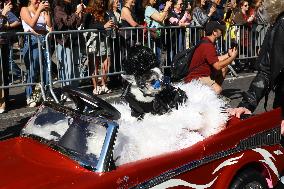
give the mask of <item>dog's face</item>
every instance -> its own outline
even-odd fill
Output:
[[[146,96],[151,96],[153,97],[161,91],[163,86],[163,74],[162,74],[160,69],[158,68],[154,68],[152,69],[141,76],[139,76],[135,78],[137,85],[145,97]]]
[[[160,69],[156,67],[152,69],[140,76],[126,75],[122,75],[122,77],[130,83],[131,83],[131,93],[135,96],[136,100],[140,101],[141,102],[150,102],[154,99],[155,95],[159,93],[163,88],[165,83],[164,81],[164,77]]]

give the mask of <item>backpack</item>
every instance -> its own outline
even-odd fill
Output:
[[[194,46],[190,48],[180,52],[175,55],[172,62],[171,66],[171,70],[172,78],[173,80],[177,81],[181,80],[188,75],[189,71],[189,67],[193,56],[195,51],[198,47],[200,44],[205,43],[209,43],[209,42],[205,40],[201,40],[199,43]]]

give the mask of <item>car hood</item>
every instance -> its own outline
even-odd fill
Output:
[[[0,184],[0,188],[64,188],[69,186],[67,185],[75,185],[79,178],[86,177],[90,177],[97,178],[98,174],[87,170],[80,166],[74,161],[50,148],[35,141],[29,138],[21,137],[11,139],[0,142],[0,162],[6,162],[4,163],[0,163],[0,176],[1,180]]]

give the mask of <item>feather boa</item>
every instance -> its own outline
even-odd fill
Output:
[[[139,121],[134,117],[131,116],[131,110],[127,103],[119,104],[112,104],[121,112],[122,118],[117,122],[120,126],[114,150],[114,158],[118,160],[115,164],[119,165],[154,156],[173,151],[179,150],[190,146],[202,140],[207,137],[217,133],[224,129],[225,124],[228,119],[228,114],[223,110],[226,106],[225,102],[218,98],[211,88],[203,85],[197,81],[193,81],[188,84],[181,84],[174,86],[180,88],[186,92],[188,99],[186,103],[181,106],[180,105],[178,110],[174,110],[170,113],[159,116],[150,114],[146,114],[143,120]]]

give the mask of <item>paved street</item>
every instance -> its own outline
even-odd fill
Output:
[[[18,134],[20,130],[28,120],[31,115],[36,112],[36,108],[27,108],[25,100],[24,89],[15,88],[10,90],[10,103],[8,112],[0,115],[0,139],[6,138],[14,136]],[[251,81],[255,75],[254,73],[244,73],[239,75],[241,76],[238,79],[228,76],[224,84],[224,95],[232,99],[231,104],[232,108],[233,107],[237,106],[242,97],[242,92],[247,90]],[[121,91],[116,91],[110,95],[102,95],[101,97],[109,102],[119,101],[120,97]],[[255,112],[259,113],[264,111],[263,104],[263,99]],[[271,109],[272,104],[273,100],[273,94],[271,94],[269,98],[268,105],[268,109]]]

